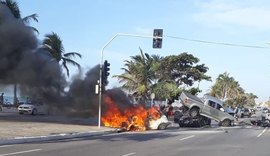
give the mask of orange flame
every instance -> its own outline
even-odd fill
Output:
[[[119,108],[116,104],[111,98],[107,97],[105,97],[105,103],[107,107],[107,108],[106,112],[102,115],[102,122],[104,126],[116,128],[126,128],[126,130],[144,131],[148,127],[146,127],[148,119],[156,120],[160,118],[160,114],[158,110],[154,107],[151,107],[151,108],[147,110],[141,105],[130,107],[121,112]]]

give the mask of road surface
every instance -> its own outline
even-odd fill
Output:
[[[178,128],[162,131],[131,132],[119,133],[88,138],[79,138],[67,140],[63,140],[28,144],[24,144],[0,146],[0,156],[20,155],[21,156],[82,156],[177,156],[181,155],[186,156],[226,156],[230,155],[237,156],[250,156],[254,155],[259,156],[269,156],[270,132],[268,128],[252,126],[237,126],[233,127],[223,128],[218,127],[214,128],[197,129],[183,128]]]

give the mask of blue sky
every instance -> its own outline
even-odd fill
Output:
[[[206,64],[209,68],[207,74],[212,77],[213,82],[201,82],[200,87],[205,94],[213,84],[218,75],[227,72],[239,82],[241,86],[247,92],[251,92],[255,94],[259,97],[258,102],[266,101],[269,97],[270,79],[270,44],[266,44],[270,41],[270,1],[266,0],[168,0],[139,0],[135,1],[121,0],[48,0],[44,1],[30,0],[17,0],[21,10],[22,16],[30,15],[36,12],[39,16],[39,23],[32,22],[31,25],[37,28],[40,33],[38,37],[41,41],[46,33],[55,32],[62,38],[66,52],[77,51],[83,55],[83,59],[75,59],[86,70],[100,63],[100,52],[105,43],[117,33],[126,33],[146,35],[152,35],[153,29],[158,28],[163,29],[165,36],[172,36],[198,40],[248,45],[254,45],[268,48],[250,48],[210,44],[189,41],[164,37],[162,49],[152,49],[152,39],[148,38],[136,38],[123,36],[119,36],[112,41],[104,51],[104,59],[108,60],[111,64],[110,87],[119,86],[117,79],[111,78],[112,75],[122,74],[123,60],[128,60],[132,56],[139,54],[139,47],[145,52],[151,54],[158,54],[161,56],[176,55],[182,52],[187,52],[199,58],[201,63]],[[75,74],[77,69],[71,67],[71,74]]]

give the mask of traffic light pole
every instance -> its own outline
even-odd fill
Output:
[[[140,38],[154,38],[152,34],[151,36],[149,35],[144,35],[132,34],[118,33],[115,35],[102,47],[101,52],[100,66],[99,81],[99,103],[98,120],[98,126],[100,129],[101,125],[101,111],[102,95],[102,77],[103,61],[103,56],[104,50],[116,37],[121,36],[137,37]],[[161,36],[160,38],[162,38]]]

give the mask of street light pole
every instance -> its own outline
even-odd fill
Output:
[[[112,41],[112,40],[118,36],[118,34],[117,34],[111,38],[102,48],[101,53],[100,65],[99,76],[99,110],[98,115],[99,113],[98,122],[98,126],[100,129],[101,125],[101,111],[102,95],[102,77],[103,61],[103,56],[104,50]]]
[[[148,38],[153,38],[153,35],[149,36],[151,35],[146,35],[130,34],[122,33],[118,33],[115,35],[102,47],[101,52],[100,66],[99,81],[99,109],[98,116],[99,114],[98,119],[98,126],[100,129],[101,125],[101,111],[102,95],[102,77],[103,61],[103,57],[104,49],[118,36],[127,36],[131,37]],[[159,37],[157,38],[161,38],[163,37]]]

